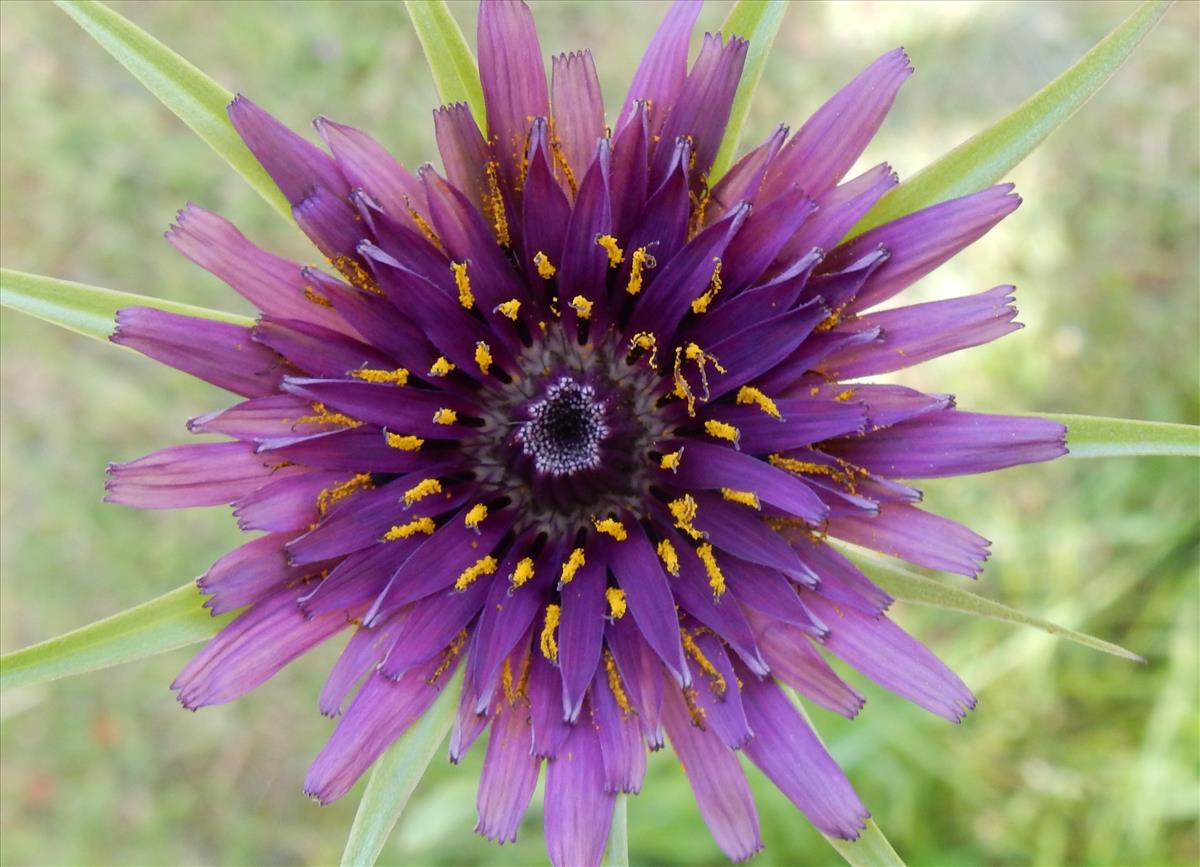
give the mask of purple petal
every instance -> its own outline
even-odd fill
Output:
[[[654,34],[633,77],[615,128],[621,131],[635,108],[635,102],[640,101],[652,105],[650,132],[654,133],[661,127],[669,109],[674,104],[687,76],[687,64],[690,36],[702,4],[696,0],[675,0]]]
[[[832,249],[873,206],[887,192],[898,183],[898,177],[887,164],[880,164],[849,181],[826,192],[817,198],[817,210],[792,237],[784,251],[794,253],[816,247],[823,249]]]
[[[678,618],[670,585],[654,549],[640,526],[630,528],[628,539],[610,546],[609,567],[627,598],[628,612],[647,643],[661,659],[671,673],[682,686],[689,686],[690,682],[680,640]]]
[[[627,616],[611,621],[606,629],[606,643],[612,654],[627,696],[636,713],[644,737],[650,749],[657,750],[663,745],[660,717],[664,691],[663,667],[637,627]]]
[[[759,514],[743,505],[730,502],[716,495],[697,494],[698,511],[694,523],[717,548],[753,563],[757,563],[787,574],[797,581],[806,582],[815,581],[814,576],[780,534],[766,525]]]
[[[534,118],[527,155],[528,166],[522,196],[526,270],[531,275],[538,273],[534,257],[539,253],[543,253],[554,267],[561,265],[563,245],[571,215],[571,205],[553,173],[553,159],[551,155],[548,124],[545,118]]]
[[[555,867],[584,867],[599,865],[611,825],[615,795],[604,790],[604,768],[597,735],[590,725],[581,724],[572,727],[569,737],[557,757],[548,762],[544,803],[546,844],[551,864]]]
[[[762,502],[771,504],[799,518],[815,525],[825,519],[827,509],[807,485],[795,476],[751,455],[740,452],[730,447],[701,442],[691,442],[686,447],[684,458],[675,474],[674,483],[681,487],[714,490],[725,488],[755,493]]]
[[[376,598],[398,566],[408,557],[420,542],[416,539],[374,545],[347,556],[321,581],[306,595],[296,602],[310,618],[329,613],[337,613],[348,619],[361,611]]]
[[[354,428],[335,430],[304,436],[284,437],[260,441],[258,452],[317,469],[378,473],[413,473],[426,469],[425,475],[446,473],[459,467],[461,458],[456,462],[453,454],[438,448],[437,444],[428,443],[421,450],[413,452],[400,450],[389,445],[381,428],[370,425],[362,425]]]
[[[849,718],[854,718],[864,705],[865,698],[841,679],[813,647],[808,633],[793,625],[776,620],[768,615],[756,615],[754,619],[759,626],[758,641],[775,677],[822,707]]]
[[[708,375],[713,400],[753,380],[783,362],[793,351],[807,340],[812,331],[826,316],[825,308],[815,302],[765,320],[753,328],[749,328],[703,348],[716,356],[727,372],[714,371]]]
[[[320,377],[340,377],[360,368],[390,369],[395,366],[388,356],[359,341],[327,328],[297,320],[283,320],[265,316],[259,319],[252,332],[255,341],[268,347],[311,376]]]
[[[611,233],[612,215],[609,188],[609,146],[606,140],[602,140],[594,150],[595,158],[582,181],[565,235],[560,270],[558,278],[562,291],[580,295],[593,302],[603,299],[609,263],[607,253],[596,241],[597,237]],[[564,319],[569,321],[575,318],[576,312],[563,297],[560,301]],[[591,315],[600,316],[604,311],[604,306],[598,304]]]
[[[728,247],[723,258],[722,283],[731,291],[740,291],[758,279],[781,253],[787,255],[790,261],[796,259],[801,251],[807,251],[818,245],[801,243],[788,243],[799,227],[817,210],[817,205],[800,187],[796,186],[769,202],[760,206],[752,213]]]
[[[603,668],[597,670],[589,693],[593,724],[596,729],[600,745],[605,773],[605,792],[636,793],[640,791],[646,768],[646,750],[632,706],[622,707],[612,688],[610,677],[618,676],[614,667],[612,674]],[[625,702],[630,702],[618,678],[617,683]]]
[[[193,418],[188,421],[188,430],[195,433],[217,433],[246,440],[287,436],[318,431],[327,426],[298,420],[314,412],[311,402],[283,393],[244,401],[229,408]]]
[[[811,398],[774,401],[782,418],[774,418],[753,405],[715,407],[704,415],[733,425],[740,431],[739,445],[744,452],[760,454],[785,451],[839,436],[863,433],[866,429],[867,419],[864,405],[858,402]]]
[[[988,556],[988,541],[965,527],[946,518],[923,511],[914,506],[901,503],[885,503],[874,517],[838,517],[829,519],[829,535],[929,568],[973,577],[978,574]]]
[[[618,239],[625,240],[629,238],[635,221],[641,213],[646,201],[647,193],[650,133],[646,106],[642,103],[638,103],[630,120],[620,131],[614,141],[611,178],[611,196],[613,203],[613,232]]]
[[[200,591],[210,597],[203,604],[216,616],[258,601],[278,587],[302,577],[306,570],[290,568],[283,549],[286,535],[267,535],[255,539],[223,555],[196,581]]]
[[[532,724],[532,754],[538,757],[553,759],[559,754],[572,729],[587,727],[583,725],[572,726],[565,720],[563,711],[562,682],[552,663],[535,647],[531,655],[528,690]]]
[[[239,442],[220,442],[183,445],[166,448],[127,463],[109,465],[105,501],[141,508],[181,508],[225,504],[247,495],[271,480],[301,472],[300,468],[278,467],[279,461],[257,455],[250,444]]]
[[[376,629],[361,626],[356,629],[332,668],[320,692],[319,701],[320,712],[326,716],[335,717],[341,714],[343,702],[355,685],[380,662],[394,639],[395,633],[401,621],[396,617]]]
[[[314,122],[315,127],[332,152],[341,172],[352,187],[363,189],[386,209],[393,219],[415,228],[410,211],[423,205],[424,198],[416,179],[392,155],[389,151],[365,133],[353,127],[338,124],[324,117],[318,117]]]
[[[567,166],[577,182],[584,177],[596,151],[597,140],[605,136],[604,107],[594,62],[590,51],[585,50],[553,56],[552,63],[551,102],[554,131],[560,142]]]
[[[343,472],[306,472],[270,481],[257,490],[233,502],[234,514],[242,531],[264,530],[271,532],[297,531],[309,527],[319,518],[318,499],[324,490],[334,488],[350,480],[354,474]]]
[[[729,169],[712,190],[709,205],[710,211],[718,215],[741,200],[754,201],[758,192],[768,167],[783,144],[788,132],[786,125],[780,124],[771,134],[766,141],[746,154]]]
[[[536,787],[542,760],[529,754],[531,738],[529,712],[522,701],[512,705],[504,704],[490,727],[489,741],[481,772],[477,800],[477,821],[475,832],[494,842],[515,842],[518,826]]]
[[[460,439],[472,430],[461,423],[446,425],[434,422],[434,413],[443,407],[462,413],[471,408],[462,399],[444,392],[356,380],[288,378],[283,384],[284,390],[348,415],[352,418],[379,425],[391,431],[434,439]]]
[[[593,557],[589,559],[572,580],[561,588],[561,619],[558,636],[558,661],[562,682],[563,716],[568,722],[575,723],[579,716],[585,694],[599,663],[604,632],[605,594],[607,572],[602,562]]]
[[[736,673],[720,641],[712,634],[702,630],[697,632],[694,638],[695,645],[715,670],[715,674],[701,671],[695,679],[694,696],[705,725],[713,730],[727,747],[734,750],[743,748],[753,736],[745,715]]]
[[[447,178],[452,185],[462,192],[480,213],[487,214],[490,206],[489,195],[489,186],[486,169],[490,156],[485,140],[466,103],[451,104],[434,110],[434,125],[438,148],[441,155]]]
[[[487,578],[482,578],[462,592],[446,591],[433,594],[414,603],[398,630],[393,643],[378,671],[385,677],[396,681],[410,669],[433,658],[443,651],[479,612],[490,583]]]

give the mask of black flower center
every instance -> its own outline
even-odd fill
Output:
[[[531,405],[528,410],[531,419],[520,427],[517,436],[525,455],[533,459],[536,470],[541,473],[562,476],[596,468],[600,464],[601,445],[608,433],[604,407],[592,387],[564,377],[547,389],[545,397]]]

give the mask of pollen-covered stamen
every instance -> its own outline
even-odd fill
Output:
[[[704,543],[698,547],[696,552],[704,565],[714,597],[719,598],[726,592],[726,580],[716,560],[712,544]]]
[[[388,370],[365,368],[361,368],[350,372],[351,377],[372,383],[388,383],[402,386],[408,383],[409,371],[403,368],[398,368],[394,370]]]
[[[603,519],[593,518],[593,525],[598,532],[606,534],[618,541],[625,541],[628,537],[628,533],[624,525],[618,520],[611,518],[607,518]]]
[[[700,539],[705,538],[706,534],[695,527],[693,523],[698,511],[698,504],[690,494],[685,494],[684,496],[668,503],[668,508],[675,521],[675,526],[687,533],[692,539]]]
[[[721,439],[731,443],[736,447],[739,447],[741,433],[737,427],[731,424],[724,422],[710,419],[705,421],[704,428],[707,434],[712,437],[717,439]]]
[[[463,307],[469,309],[474,305],[474,298],[471,290],[470,279],[467,272],[468,266],[468,262],[452,262],[451,265],[458,294],[458,300]]]
[[[663,538],[657,545],[656,552],[668,573],[677,577],[680,571],[680,562],[676,551],[670,540]]]
[[[605,594],[609,609],[609,616],[615,620],[622,618],[625,614],[627,610],[627,603],[625,591],[616,587],[610,587],[606,589]]]
[[[696,643],[694,637],[686,630],[681,630],[680,634],[684,650],[696,663],[700,670],[709,678],[713,693],[719,697],[724,696],[727,686],[725,678],[707,657]]]
[[[687,409],[689,416],[695,416],[695,400],[709,401],[710,391],[707,376],[707,366],[710,362],[718,372],[723,374],[727,371],[719,362],[716,356],[703,350],[698,344],[692,342],[683,347],[676,347],[673,377],[675,385],[673,394],[687,401]],[[694,362],[697,366],[703,391],[699,396],[692,389],[682,370],[684,359]]]
[[[551,279],[555,274],[557,269],[550,261],[547,255],[541,251],[537,251],[533,258],[533,262],[540,277],[545,280]]]
[[[754,405],[771,417],[782,420],[782,416],[775,401],[768,397],[760,390],[751,386],[741,386],[736,395],[736,404],[741,405]]]
[[[478,532],[480,524],[485,520],[488,514],[488,507],[482,503],[477,503],[469,509],[464,518],[465,526]]]
[[[579,318],[585,320],[590,318],[594,303],[581,294],[578,294],[571,300],[570,305],[576,312]]]
[[[493,556],[487,555],[464,569],[456,581],[454,587],[456,591],[464,590],[477,580],[480,576],[493,574],[498,567],[498,562]]]
[[[582,548],[575,548],[563,564],[561,570],[559,582],[560,586],[570,583],[574,578],[577,573],[586,563],[585,553]]]
[[[487,374],[494,360],[491,350],[487,343],[483,341],[478,341],[475,349],[474,358],[482,374]]]
[[[721,495],[726,500],[747,506],[756,510],[761,510],[761,504],[759,498],[755,492],[732,489],[727,487],[720,488]]]
[[[488,183],[488,188],[486,198],[486,208],[492,217],[494,231],[501,246],[509,246],[511,242],[504,202],[500,187],[498,175],[498,163],[494,160],[488,162],[485,169]]]
[[[363,422],[342,413],[330,411],[323,402],[313,402],[314,414],[296,419],[295,424],[330,424],[353,428],[362,426]]]
[[[593,388],[565,377],[549,388],[544,398],[529,407],[530,420],[523,424],[516,435],[526,455],[533,459],[536,471],[552,475],[567,475],[597,467],[600,461],[600,446],[608,433],[603,404],[599,402]]]
[[[431,517],[422,517],[403,524],[391,527],[383,537],[382,541],[392,541],[408,538],[419,533],[428,535],[435,531],[436,525]]]
[[[518,562],[513,572],[510,576],[510,582],[513,589],[519,588],[533,578],[535,570],[533,558],[525,557]]]
[[[519,299],[514,298],[496,305],[494,311],[508,318],[513,321],[517,320],[521,303]]]
[[[660,461],[660,469],[669,470],[673,473],[677,472],[680,465],[684,450],[684,446],[674,452],[663,455]]]
[[[648,248],[644,246],[636,249],[632,254],[630,274],[625,292],[630,295],[637,295],[642,289],[644,278],[644,270],[656,268],[657,263],[656,259],[648,253]]]
[[[611,651],[606,647],[603,652],[604,667],[609,687],[622,713],[623,718],[627,718],[630,714],[634,713],[632,706],[625,691]]]
[[[434,362],[429,371],[429,376],[439,377],[443,377],[447,375],[455,369],[455,365],[443,356],[439,356],[437,360]]]
[[[447,426],[457,423],[457,413],[452,409],[443,407],[435,411],[433,418],[434,423]]]
[[[323,517],[331,506],[360,490],[368,489],[374,487],[370,474],[366,473],[361,473],[339,484],[321,491],[317,499],[318,514]]]
[[[556,634],[561,612],[560,606],[556,604],[550,604],[546,606],[544,624],[539,639],[539,648],[544,657],[552,662],[557,662],[558,648]]]
[[[650,332],[644,331],[635,333],[630,341],[630,353],[637,349],[650,351],[650,355],[647,361],[651,368],[656,368],[656,362],[657,344],[655,336]]]
[[[442,491],[442,486],[439,480],[432,478],[428,478],[421,481],[406,491],[403,495],[403,502],[407,508],[422,499],[428,496]]]
[[[714,267],[709,286],[704,293],[692,302],[691,309],[697,315],[707,312],[708,308],[713,300],[722,288],[721,273],[722,263],[720,258],[714,257]]]
[[[386,434],[386,442],[390,447],[405,451],[415,451],[419,450],[426,440],[413,435],[404,435],[390,432]]]
[[[610,268],[615,268],[622,264],[624,260],[624,251],[619,245],[617,239],[611,235],[604,234],[596,237],[596,243],[604,249],[608,255],[609,265]]]

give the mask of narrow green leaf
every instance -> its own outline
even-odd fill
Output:
[[[356,813],[341,861],[342,867],[369,867],[376,862],[392,830],[434,756],[450,730],[458,705],[463,668],[460,664],[450,682],[446,684],[430,708],[375,764]]]
[[[234,95],[135,24],[96,0],[56,0],[56,4],[132,74],[156,97],[234,168],[272,207],[291,220],[291,206],[246,146],[228,119],[226,108]]]
[[[1065,414],[1047,414],[1046,417],[1055,419],[1068,427],[1067,441],[1070,457],[1083,458],[1122,456],[1173,456],[1200,457],[1200,427],[1194,425],[1127,419]]]
[[[0,306],[8,307],[98,340],[107,341],[115,329],[116,312],[120,309],[133,306],[146,306],[174,313],[250,326],[255,323],[248,317],[175,302],[7,269],[0,269]]]
[[[0,657],[0,690],[55,680],[63,677],[95,671],[158,654],[208,639],[232,617],[233,613],[214,618],[202,605],[203,598],[194,584],[190,583],[155,599],[57,637]]]
[[[851,867],[904,867],[904,863],[875,823],[873,819],[868,819],[864,829],[857,840],[849,841],[826,836],[826,839]]]
[[[1031,627],[1103,652],[1134,661],[1145,662],[1141,657],[1117,645],[1022,612],[963,589],[947,585],[904,568],[883,557],[843,543],[836,543],[873,580],[898,600]]]
[[[1084,104],[1115,72],[1166,11],[1172,0],[1147,0],[1141,7],[1065,72],[995,124],[961,144],[917,173],[884,196],[846,237],[853,237],[872,228],[936,203],[982,190],[1000,180],[1050,134]]]
[[[613,818],[607,844],[607,851],[604,863],[608,867],[629,867],[627,809],[627,795],[623,793],[617,793],[615,801]]]
[[[481,129],[486,125],[486,116],[480,77],[475,58],[445,0],[406,0],[405,4],[432,73],[439,97],[444,104],[466,102]]]
[[[734,35],[749,39],[749,46],[742,77],[736,92],[728,124],[713,166],[709,174],[709,183],[714,185],[732,164],[739,144],[742,129],[749,112],[753,94],[761,78],[766,61],[788,5],[787,0],[736,0],[719,31],[727,38]]]

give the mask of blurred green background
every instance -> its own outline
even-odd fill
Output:
[[[910,607],[895,612],[976,689],[981,705],[959,728],[867,685],[868,709],[851,723],[815,709],[813,716],[890,839],[910,864],[1196,864],[1198,836],[1198,466],[1181,458],[1068,461],[929,485],[928,503],[994,539],[994,556],[978,586],[987,595],[1126,645],[1148,659],[1143,667],[1009,626]],[[905,381],[958,395],[963,408],[1084,412],[1196,423],[1198,408],[1198,3],[1179,3],[1102,93],[1013,174],[1026,204],[975,248],[922,283],[910,298],[948,297],[1015,281],[1025,329],[997,344],[928,364]],[[315,693],[338,648],[329,645],[234,705],[183,714],[166,688],[187,652],[3,696],[0,860],[5,864],[336,864],[358,795],[322,809],[300,794],[305,768],[332,726],[315,712]],[[218,391],[135,356],[6,312],[2,326],[3,471],[0,624],[5,651],[48,637],[179,586],[238,540],[232,519],[215,511],[148,513],[100,504],[105,464],[185,440],[184,419],[228,402]],[[188,199],[227,215],[264,246],[307,260],[306,246],[194,136],[49,3],[0,3],[0,248],[5,266],[228,309],[245,309],[221,283],[182,260],[159,236]],[[866,161],[889,160],[905,177],[1048,82],[1135,8],[1131,3],[916,3],[794,4],[780,34],[746,132],[757,143],[780,119],[797,125],[830,93],[883,51],[904,44],[917,68]],[[431,81],[399,3],[113,3],[231,89],[245,92],[300,130],[317,112],[370,129],[412,166],[433,157]],[[544,864],[539,807],[531,808],[517,844],[496,848],[471,835],[480,748],[459,768],[436,762],[383,854],[386,864]],[[593,48],[612,111],[663,8],[659,3],[538,3],[536,10],[546,51]],[[720,863],[676,763],[660,753],[630,811],[631,859],[640,866]],[[836,864],[836,855],[758,775],[755,779],[767,848],[755,864]],[[701,24],[715,29],[727,4],[710,2]],[[471,35],[472,4],[454,9]]]

